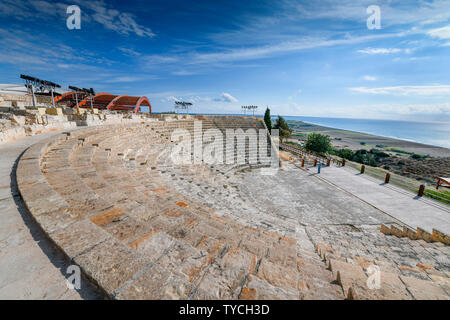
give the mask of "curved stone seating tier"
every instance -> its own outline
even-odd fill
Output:
[[[256,171],[242,172],[252,165],[203,164],[173,165],[170,155],[172,149],[171,134],[175,128],[184,128],[193,134],[195,119],[172,121],[158,121],[87,128],[60,135],[35,145],[26,151],[19,162],[17,176],[20,193],[33,217],[53,242],[96,284],[111,298],[120,299],[311,299],[376,298],[417,298],[411,290],[405,290],[405,280],[412,289],[425,284],[414,282],[421,280],[433,288],[439,298],[449,297],[445,287],[429,277],[449,278],[444,272],[445,266],[428,262],[431,269],[425,269],[426,277],[412,275],[396,282],[402,270],[386,262],[382,267],[393,271],[393,290],[375,295],[361,284],[367,275],[354,256],[381,261],[381,251],[369,251],[362,248],[376,232],[377,240],[387,247],[387,253],[396,258],[402,254],[388,247],[388,237],[370,229],[365,230],[367,238],[357,253],[350,250],[355,247],[346,233],[334,232],[333,226],[317,229],[312,225],[300,224],[296,218],[277,214],[252,191],[252,184],[242,182],[257,175]],[[260,120],[235,117],[206,117],[202,118],[203,131],[213,127],[223,131],[227,128],[262,128]],[[427,244],[426,251],[447,249],[433,244]],[[270,188],[270,178],[264,184],[257,187]],[[346,272],[357,266],[362,269],[357,272]],[[401,242],[411,245],[407,239],[396,239]],[[424,259],[429,257],[423,252],[419,256]]]

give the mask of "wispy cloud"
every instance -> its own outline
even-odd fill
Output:
[[[362,77],[363,80],[368,81],[376,81],[377,79],[376,77],[368,75],[366,75]]]
[[[232,102],[238,102],[238,100],[230,94],[228,93],[222,93],[220,97],[221,98],[215,99],[215,101]]]
[[[339,39],[334,39],[307,37],[301,39],[278,43],[273,45],[261,46],[239,49],[232,49],[219,52],[209,53],[199,53],[192,55],[190,63],[196,64],[207,63],[229,62],[250,60],[270,57],[277,55],[300,51],[317,48],[344,45],[348,45],[389,38],[401,37],[405,33],[393,33],[389,34],[384,34],[364,36],[348,37],[349,36]]]
[[[82,12],[82,27],[84,22],[95,22],[100,24],[107,29],[111,30],[124,35],[136,35],[142,37],[154,37],[155,35],[150,28],[138,23],[135,16],[130,13],[117,10],[103,1],[73,0],[69,3],[54,2],[39,0],[33,0],[28,2],[24,1],[10,0],[2,0],[0,3],[0,16],[5,16],[14,17],[20,20],[47,20],[50,18],[58,18],[65,21],[67,15],[66,10],[69,5],[75,4],[79,5]]]
[[[381,87],[375,88],[361,87],[349,88],[349,90],[356,92],[378,95],[408,95],[412,94],[419,95],[446,95],[450,94],[450,85],[425,85],[423,86],[401,86]]]
[[[119,50],[123,53],[128,56],[140,56],[141,54],[133,49],[130,48],[120,47],[117,49]]]
[[[441,39],[450,39],[450,25],[447,26],[430,30],[427,32],[430,36]]]
[[[124,35],[134,34],[143,37],[154,37],[155,35],[150,28],[144,26],[138,23],[134,15],[126,12],[119,11],[107,5],[105,2],[101,1],[73,0],[79,4],[81,9],[88,8],[90,11],[90,15],[92,19],[106,28],[117,32]]]
[[[146,75],[148,76],[122,76],[109,78],[104,81],[104,82],[111,83],[129,83],[142,81],[149,80],[153,80],[159,78],[156,76]]]
[[[359,53],[370,54],[370,55],[381,54],[389,54],[402,53],[406,53],[408,54],[412,52],[412,49],[408,49],[390,48],[365,48],[367,49],[362,49],[358,50]]]
[[[351,0],[342,0],[338,1],[332,0],[322,0],[319,2],[312,1],[303,3],[287,0],[291,7],[298,12],[300,18],[305,19],[331,19],[341,21],[352,21],[364,23],[367,17],[365,9],[370,5],[379,4],[381,8],[382,20],[382,27],[415,24],[427,24],[443,22],[450,20],[450,12],[448,9],[450,4],[448,0],[412,1],[384,1],[362,0],[357,1]]]

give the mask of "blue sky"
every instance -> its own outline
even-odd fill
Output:
[[[192,111],[210,113],[241,113],[241,105],[249,105],[270,106],[272,114],[312,116],[450,121],[450,0],[420,1],[352,1],[348,0],[334,1],[218,1],[102,1],[72,0],[65,2],[1,0],[0,8],[0,83],[20,83],[19,74],[24,73],[62,84],[94,88],[98,92],[105,91],[118,94],[145,95],[150,99],[154,111],[173,110],[174,101],[183,100],[195,103]],[[81,30],[70,30],[66,28],[67,6],[77,4],[82,11]],[[369,16],[365,8],[377,4],[381,10],[381,29],[369,30],[365,22]]]

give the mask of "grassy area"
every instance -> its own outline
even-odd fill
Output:
[[[429,189],[425,189],[424,194],[425,195],[428,197],[432,198],[443,203],[450,205],[450,191],[444,190],[440,191]]]
[[[291,134],[293,135],[291,136],[306,136],[309,134],[305,133],[301,133],[295,132]]]
[[[384,150],[389,151],[401,154],[413,155],[414,154],[413,152],[409,152],[401,149],[390,147],[392,148],[387,148]]]
[[[415,180],[391,173],[390,184],[394,185],[403,189],[408,190],[415,193],[418,193],[421,183]],[[424,196],[428,197],[445,204],[450,205],[450,191],[446,190],[435,190],[433,186],[426,186],[424,193]],[[366,165],[365,175],[366,174],[379,180],[384,181],[387,171],[383,170],[379,168]],[[352,161],[348,161],[347,165],[359,171],[361,170],[361,164]]]

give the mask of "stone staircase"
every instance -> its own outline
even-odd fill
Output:
[[[339,225],[335,226],[321,226],[321,228],[306,228],[316,248],[317,252],[328,265],[329,270],[333,271],[333,277],[342,287],[347,299],[439,299],[448,300],[450,293],[450,248],[442,243],[429,243],[422,240],[413,241],[407,238],[400,238],[393,236],[386,236],[378,231],[379,226],[362,226]],[[374,273],[376,267],[380,272],[380,288],[375,290],[368,287],[368,280]]]

